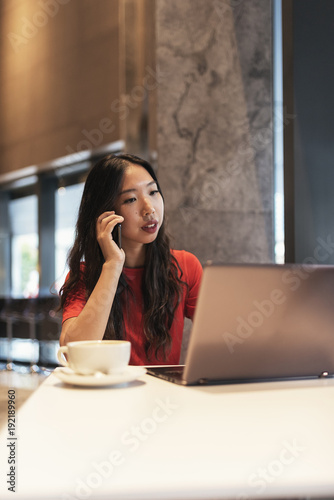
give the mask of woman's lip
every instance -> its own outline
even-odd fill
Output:
[[[158,228],[158,223],[157,221],[153,221],[149,223],[148,223],[144,226],[141,229],[145,231],[145,232],[152,233],[156,232]]]

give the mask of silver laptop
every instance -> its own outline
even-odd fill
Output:
[[[286,264],[287,265],[207,265],[204,269],[191,335],[184,365],[172,366],[148,367],[148,373],[179,384],[188,385],[219,383],[229,383],[278,379],[333,376],[334,372],[334,266]]]

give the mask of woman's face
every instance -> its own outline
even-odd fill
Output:
[[[155,181],[144,167],[130,164],[125,173],[121,191],[118,197],[116,205],[116,213],[124,217],[122,225],[122,245],[126,249],[129,245],[150,243],[156,239],[159,230],[163,222],[164,210],[164,203]]]

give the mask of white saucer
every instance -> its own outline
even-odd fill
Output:
[[[96,375],[81,375],[66,367],[58,367],[53,373],[62,381],[68,384],[83,386],[90,386],[94,387],[115,385],[133,381],[146,373],[146,369],[141,366],[128,366],[122,373],[116,374],[104,374],[100,373]]]

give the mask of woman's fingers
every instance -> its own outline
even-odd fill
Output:
[[[104,219],[113,215],[115,215],[115,211],[109,211],[105,212],[99,215],[98,219],[97,217],[97,222],[102,222],[103,220]]]
[[[105,212],[98,217],[96,224],[96,232],[97,240],[104,256],[105,261],[109,261],[111,260],[119,262],[124,263],[125,256],[124,251],[121,251],[113,239],[112,232],[116,225],[121,223],[125,220],[122,216],[116,215],[114,211]]]
[[[106,231],[111,232],[117,224],[121,223],[125,220],[124,219],[123,217],[115,214],[115,212],[106,212],[97,218],[97,229],[98,233],[100,233]]]

